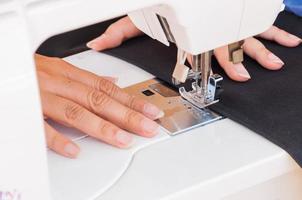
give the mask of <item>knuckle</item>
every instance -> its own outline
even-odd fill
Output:
[[[113,127],[110,123],[105,121],[101,121],[98,126],[97,134],[98,133],[100,133],[102,137],[101,139],[107,140],[107,141],[111,139],[113,136]]]
[[[110,24],[110,26],[106,29],[105,34],[109,34],[108,35],[112,34],[112,32],[114,32],[117,28],[118,30],[118,26],[117,22]]]
[[[281,30],[282,29],[280,29],[276,26],[272,25],[274,26],[272,26],[267,30],[270,31],[277,32]]]
[[[48,82],[51,78],[51,76],[47,73],[43,71],[39,70],[37,70],[37,79],[39,83],[40,88],[45,87],[45,84],[47,80]]]
[[[134,108],[136,104],[136,98],[135,97],[131,95],[129,98],[128,105],[127,106],[131,108]]]
[[[243,47],[245,47],[249,45],[253,42],[254,38],[252,37],[248,37],[250,38],[247,38],[244,40]]]
[[[120,24],[121,21],[117,21],[116,23],[111,24],[105,32],[106,35],[110,36],[115,37],[115,40],[114,41],[117,46],[121,44],[125,38],[125,33],[124,35],[123,29]]]
[[[283,39],[283,38],[287,38],[287,37],[289,33],[282,29],[277,28],[276,33],[275,35],[274,33],[274,40]]]
[[[55,134],[47,137],[48,142],[46,143],[48,143],[48,147],[52,149],[56,149],[58,141],[58,134]]]
[[[72,76],[74,69],[74,68],[67,64],[63,65],[60,66],[62,66],[60,70],[63,76],[64,78],[65,76],[68,80],[72,80]]]
[[[61,84],[65,86],[64,87],[68,90],[71,89],[73,85],[73,81],[69,79],[56,78],[58,79],[55,81],[57,81]]]
[[[140,115],[134,111],[130,109],[127,109],[127,110],[124,116],[123,121],[124,122],[122,122],[124,126],[127,126],[132,125],[132,122],[138,122],[139,124],[140,120]]]
[[[83,108],[80,106],[76,104],[72,103],[67,103],[64,109],[65,118],[67,121],[72,123],[73,122],[79,120],[83,117],[84,112],[84,108]]]
[[[286,36],[289,34],[287,32],[281,29],[279,29],[276,33],[276,37],[279,37],[277,36],[282,37]]]
[[[49,79],[51,76],[46,72],[41,70],[37,70],[37,78],[40,79],[44,80],[45,79]]]
[[[257,51],[262,54],[266,53],[268,51],[266,47],[264,46],[262,46],[258,48]]]
[[[262,59],[264,55],[265,56],[268,50],[267,50],[265,46],[263,46],[259,47],[259,48],[254,50],[254,56],[253,57],[257,60],[261,59],[261,57]]]
[[[111,82],[108,80],[100,78],[100,79],[97,80],[96,87],[98,90],[102,90],[103,91],[108,95],[112,97],[116,96],[118,94],[119,90],[119,88]]]
[[[286,30],[280,29],[278,27],[277,32],[278,33],[283,35],[287,35],[289,33],[285,31]]]
[[[106,107],[110,102],[110,99],[106,94],[93,90],[90,93],[89,91],[88,98],[88,103],[90,108],[94,110],[97,109]]]

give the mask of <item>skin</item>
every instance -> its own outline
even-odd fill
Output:
[[[121,148],[128,148],[133,142],[132,133],[146,137],[152,137],[158,133],[159,126],[154,120],[163,116],[163,112],[153,105],[143,100],[130,95],[122,91],[119,87],[114,84],[114,78],[106,77],[101,77],[87,71],[77,68],[62,60],[57,58],[52,58],[40,55],[35,56],[43,113],[45,119],[49,118],[64,125],[75,128],[95,138],[114,146]],[[64,136],[44,121],[47,144],[49,148],[62,155],[71,158],[76,158],[80,151],[79,146],[69,139]]]
[[[122,91],[119,87],[114,84],[117,79],[112,77],[101,77],[87,71],[78,68],[58,58],[52,58],[36,54],[35,58],[43,111],[45,119],[49,118],[64,125],[75,128],[95,138],[114,146],[121,148],[128,148],[133,142],[132,133],[147,137],[153,137],[158,133],[159,125],[153,121],[163,116],[164,113],[155,106],[145,101],[132,96]],[[94,50],[99,51],[119,46],[123,41],[144,34],[137,29],[128,17],[124,17],[111,25],[101,36],[87,43],[88,47]],[[272,70],[278,70],[284,65],[283,61],[267,49],[260,41],[253,37],[245,40],[243,47],[245,53],[257,61],[265,68]],[[81,150],[78,145],[60,133],[44,121],[46,138],[48,147],[59,154],[71,158],[76,158]],[[214,53],[220,65],[231,79],[242,82],[247,81],[251,78],[248,72],[245,68],[242,63],[235,65],[228,61],[228,57],[227,46],[215,49]],[[301,39],[274,26],[258,36],[276,42],[283,46],[292,47],[298,46],[301,42]]]

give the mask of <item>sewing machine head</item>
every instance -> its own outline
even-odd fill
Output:
[[[263,32],[270,27],[281,9],[282,0],[257,1],[253,0],[223,0],[219,1],[207,0],[196,2],[172,1],[165,1],[165,4],[158,5],[136,11],[128,14],[137,27],[151,37],[167,45],[171,42],[176,44],[178,48],[177,59],[172,79],[175,84],[184,83],[188,78],[195,80],[192,86],[192,91],[187,92],[184,88],[180,88],[179,91],[183,98],[184,98],[201,109],[218,101],[218,95],[222,80],[221,76],[212,73],[211,66],[211,56],[214,49],[228,44],[229,56],[229,60],[235,64],[243,61],[243,52],[242,47],[244,39],[258,34]],[[191,67],[185,66],[185,60],[191,55]]]

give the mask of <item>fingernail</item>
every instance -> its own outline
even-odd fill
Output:
[[[77,155],[78,155],[80,151],[79,147],[78,147],[75,145],[71,143],[67,144],[64,148],[64,152],[69,156],[75,158],[73,157],[77,157]]]
[[[288,34],[288,37],[293,40],[297,42],[301,42],[302,40],[302,39],[294,35],[290,34]]]
[[[247,70],[245,68],[242,63],[237,63],[239,64],[235,64],[234,67],[239,76],[249,79],[251,79],[251,77]]]
[[[148,103],[146,103],[144,107],[144,114],[151,117],[151,118],[156,119],[160,118],[164,116],[164,112],[161,110],[156,106],[152,104]]]
[[[104,34],[102,34],[102,35],[94,39],[86,44],[87,47],[95,50],[98,49],[99,45],[98,43],[103,39],[105,39],[103,38],[107,36]]]
[[[133,142],[133,138],[131,134],[125,131],[121,131],[123,130],[119,131],[118,131],[116,135],[116,140],[123,145],[128,146],[126,147],[131,146],[132,142]]]
[[[96,42],[92,41],[91,41],[87,43],[86,46],[91,49],[96,49],[97,47],[97,46]]]
[[[274,54],[273,53],[269,53],[268,56],[269,60],[275,63],[276,63],[284,65],[284,62],[278,57]]]
[[[155,122],[151,120],[147,119],[143,119],[141,124],[143,128],[143,131],[147,134],[149,135],[147,136],[154,136],[159,132],[159,128],[160,128],[158,124]]]

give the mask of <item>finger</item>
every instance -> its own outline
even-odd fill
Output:
[[[103,76],[101,77],[115,84],[118,82],[118,78],[117,77]]]
[[[246,39],[244,44],[243,46],[244,52],[252,58],[256,60],[260,64],[264,67],[271,70],[277,70],[281,68],[284,64],[284,63],[281,59],[271,52],[258,40],[252,37],[247,39]]]
[[[272,27],[263,33],[259,34],[259,37],[269,40],[275,41],[276,42],[282,45],[289,47],[293,47],[297,46],[302,42],[301,38],[298,37],[283,30],[275,26],[272,26]]]
[[[66,123],[75,128],[91,136],[114,146],[122,148],[127,148],[132,144],[133,138],[131,134],[104,120],[77,104],[71,101],[44,91],[41,91],[41,96],[43,112],[46,115],[50,118],[58,122],[62,122]]]
[[[47,146],[52,150],[59,154],[69,158],[76,158],[78,155],[80,151],[80,148],[74,143],[69,139],[64,136],[58,132],[53,128],[46,122],[44,122],[44,126],[46,137]]]
[[[83,80],[84,84],[97,90],[103,92],[112,98],[124,105],[143,114],[153,120],[160,118],[164,116],[164,112],[161,110],[156,106],[142,99],[136,97],[125,92],[120,88],[116,85],[102,78],[94,75],[93,78],[91,75],[90,79]]]
[[[50,92],[73,101],[81,105],[122,128],[146,137],[151,137],[157,134],[159,130],[159,125],[155,122],[151,120],[143,115],[125,106],[114,100],[104,93],[89,87],[83,84],[65,79],[61,79],[45,78],[40,82],[44,89]]]
[[[57,75],[68,77],[68,76],[70,72],[74,68],[79,69],[74,66],[59,58],[53,57],[49,57],[38,54],[35,54],[35,58],[37,70],[38,72],[42,72],[41,71],[48,74]],[[103,76],[101,77],[113,83],[117,83],[118,79],[118,77],[107,76]]]
[[[229,61],[228,47],[226,46],[222,47],[221,47],[214,50],[214,54],[217,60],[220,65],[224,70],[229,77],[233,80],[243,82],[249,80],[251,77],[246,69],[242,63],[234,64],[233,63]]]
[[[61,59],[53,58],[48,57],[39,55],[35,55],[38,74],[48,74],[56,76],[61,76],[74,81],[80,82],[88,86],[103,92],[119,102],[143,114],[151,119],[156,119],[161,118],[165,113],[154,105],[144,100],[135,97],[127,93],[122,90],[117,86],[110,81],[106,80],[106,79],[88,71],[80,69],[72,65]]]
[[[37,71],[42,71],[49,74],[55,75],[59,75],[63,76],[68,77],[69,71],[73,69],[71,68],[74,68],[79,69],[74,66],[59,58],[53,57],[49,57],[38,54],[34,54],[36,63]],[[108,80],[114,83],[117,83],[118,79],[118,77],[106,76],[102,76],[103,78]]]
[[[138,29],[137,29],[128,16],[127,16],[110,25],[107,29],[102,35],[91,41],[87,43],[87,47],[97,51],[106,50],[104,49],[113,48],[119,46],[122,42],[128,39],[139,35],[143,33]]]
[[[98,76],[93,73],[78,68],[62,60],[58,60],[54,62],[51,60],[53,66],[47,68],[41,67],[40,73],[42,71],[44,72],[62,76],[68,79],[83,83],[84,84],[97,90],[101,91],[105,93],[112,98],[121,103],[143,114],[151,119],[157,119],[163,117],[164,112],[154,105],[142,99],[137,98],[125,92],[120,88],[116,85],[109,81],[105,78]]]

